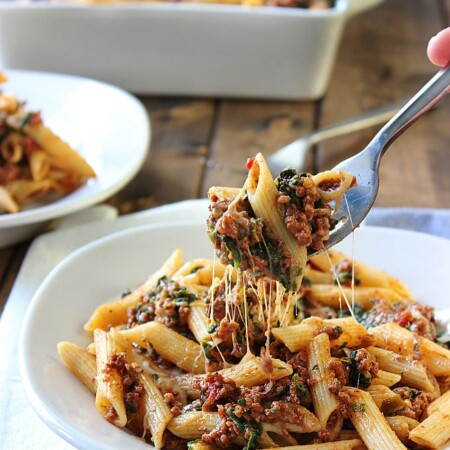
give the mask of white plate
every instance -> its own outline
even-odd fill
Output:
[[[26,101],[28,109],[41,111],[44,123],[63,139],[73,146],[91,165],[95,170],[97,177],[67,196],[53,202],[36,206],[14,214],[0,214],[0,247],[12,244],[31,236],[49,220],[72,213],[106,199],[127,184],[141,167],[147,154],[150,138],[150,125],[148,115],[144,107],[136,98],[119,88],[92,80],[78,77],[40,72],[5,70],[10,80],[0,87],[4,92],[12,92],[21,100]]]
[[[50,428],[79,449],[116,450],[125,448],[150,449],[147,445],[105,421],[97,412],[92,396],[59,361],[55,345],[65,339],[85,346],[90,339],[83,331],[83,325],[96,306],[139,284],[168,257],[175,247],[180,246],[184,251],[185,259],[196,257],[212,257],[213,251],[206,235],[204,220],[190,224],[170,223],[139,227],[115,234],[86,245],[62,261],[48,276],[35,295],[24,321],[19,346],[22,380],[34,408]],[[366,227],[357,231],[354,244],[356,258],[363,262],[387,271],[403,280],[410,288],[417,299],[438,309],[448,307],[448,300],[443,293],[450,292],[450,241],[423,234],[400,230]],[[351,255],[353,242],[351,238],[338,246],[343,251]]]

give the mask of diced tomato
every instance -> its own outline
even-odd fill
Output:
[[[254,158],[248,158],[247,161],[246,166],[248,170],[251,170],[252,167],[254,162]]]

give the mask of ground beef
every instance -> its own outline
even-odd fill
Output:
[[[215,229],[218,233],[225,235],[235,240],[247,237],[252,226],[251,218],[248,212],[243,205],[241,205],[235,209],[226,211],[217,222]]]
[[[222,448],[229,448],[236,437],[240,435],[240,430],[236,425],[229,417],[226,413],[224,406],[219,406],[218,411],[220,420],[215,428],[209,432],[203,434],[201,439],[203,443],[216,445]]]
[[[344,365],[339,359],[335,358],[331,358],[327,365],[328,369],[334,373],[335,377],[335,382],[331,388],[329,392],[336,393],[340,390],[342,386],[348,385],[348,368],[344,366]]]
[[[352,352],[350,355],[350,364],[349,368],[350,370],[348,380],[349,384],[356,387],[367,388],[370,384],[372,379],[376,377],[379,369],[379,365],[376,358],[368,352],[365,348],[361,348]]]
[[[397,394],[404,400],[405,404],[404,408],[396,412],[396,414],[408,417],[415,420],[420,421],[425,411],[428,406],[433,400],[433,395],[430,393],[412,388],[408,387],[401,387],[393,389],[393,392]]]
[[[173,280],[163,277],[158,282],[156,289],[144,296],[142,303],[128,310],[128,321],[127,326],[130,328],[134,326],[152,321],[157,321],[180,332],[187,330],[187,321],[190,311],[190,304],[197,299],[196,295],[188,292],[186,288]]]
[[[364,325],[369,328],[386,323],[396,323],[401,326],[415,332],[419,335],[434,341],[436,337],[436,326],[434,316],[434,309],[428,306],[424,306],[413,302],[404,302],[392,304],[385,300],[380,299],[373,302],[373,307],[369,310],[358,315],[358,320]]]
[[[235,288],[227,290],[227,284],[224,278],[216,286],[207,299],[207,313],[208,317],[211,317],[211,312],[214,320],[218,324],[225,319],[227,303],[228,303],[229,317],[238,317],[239,315],[238,309],[240,301],[237,297]],[[212,307],[213,311],[210,311]]]
[[[311,176],[306,174],[298,175],[293,169],[285,169],[279,176],[275,182],[278,188],[279,193],[277,201],[280,211],[288,229],[295,238],[299,245],[306,246],[311,253],[323,249],[323,242],[327,240],[329,236],[331,208],[323,203],[317,189]]]
[[[228,320],[226,319],[222,319],[224,320],[221,320],[216,331],[211,336],[221,340],[222,341],[229,341],[233,335],[239,327],[239,325],[237,322]]]
[[[208,233],[221,262],[226,265],[230,264],[242,270],[250,270],[252,276],[257,279],[269,276],[281,282],[286,288],[290,289],[292,281],[291,274],[292,258],[283,241],[279,241],[269,234],[263,220],[256,218],[246,197],[242,198],[230,207],[230,201],[219,200],[216,196],[211,196],[210,213],[207,223]]]
[[[169,407],[173,416],[174,417],[175,417],[179,416],[182,412],[183,407],[182,403],[178,401],[173,393],[168,392],[164,394],[164,400]]]
[[[164,447],[163,445],[164,450],[186,450],[187,442],[187,441],[176,436],[171,433],[167,430],[165,430],[164,433],[163,437]]]
[[[205,378],[200,380],[195,383],[194,388],[195,388],[201,391],[201,397],[203,400],[202,410],[206,411],[214,411],[219,404],[224,404],[235,401],[239,395],[239,390],[233,381],[226,382],[219,373],[208,373]]]
[[[330,340],[335,340],[339,338],[343,332],[342,328],[338,326],[334,325],[326,324],[319,330],[319,334],[322,333],[326,333],[328,336]]]
[[[113,372],[117,373],[121,378],[123,385],[123,397],[129,421],[137,411],[138,409],[140,399],[144,393],[144,389],[138,382],[138,372],[143,370],[127,363],[125,353],[119,353],[117,354],[112,354],[106,364],[104,375],[106,377],[110,377]],[[117,417],[115,410],[111,407],[106,416],[107,420],[114,422]]]
[[[305,410],[300,404],[288,402],[282,400],[280,401],[273,401],[270,406],[271,407],[265,409],[264,413],[266,417],[265,422],[289,423],[294,424],[302,424],[305,414]]]

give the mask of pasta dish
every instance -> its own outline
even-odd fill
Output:
[[[401,281],[378,269],[367,266],[335,250],[323,249],[330,228],[332,201],[338,202],[355,181],[349,173],[327,172],[313,176],[286,169],[273,181],[260,154],[249,162],[249,175],[243,189],[211,187],[208,231],[218,258],[183,260],[182,250],[176,248],[166,261],[138,287],[97,307],[83,328],[94,337],[88,348],[67,341],[57,344],[61,360],[92,393],[98,412],[114,425],[127,430],[159,449],[219,450],[224,449],[269,449],[295,450],[440,448],[450,439],[450,351],[437,340],[440,334],[432,308],[420,305]],[[258,207],[259,187],[270,213]]]
[[[29,111],[25,108],[25,103],[18,100],[14,94],[0,91],[0,213],[14,213],[20,211],[23,206],[39,198],[43,198],[49,194],[65,195],[80,187],[87,179],[95,177],[95,172],[90,166],[77,152],[45,126],[39,112]],[[0,82],[6,81],[6,77],[0,73]]]
[[[307,9],[326,9],[334,7],[334,0],[172,0],[173,2],[190,3],[233,4],[247,6],[265,6],[288,7]],[[96,4],[115,3],[131,3],[129,2],[146,3],[163,2],[167,0],[72,0],[76,3],[92,3]],[[54,0],[60,3],[66,0]]]

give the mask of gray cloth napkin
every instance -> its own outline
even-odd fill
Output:
[[[450,239],[450,209],[428,209],[406,208],[373,208],[368,215],[364,222],[367,225],[404,229],[422,232]]]
[[[0,442],[0,450],[73,450],[74,448],[48,429],[39,419],[32,409],[21,384],[17,354],[19,332],[23,315],[36,288],[37,281],[44,277],[49,268],[43,273],[42,265],[34,266],[29,262],[22,266],[21,282],[15,285],[0,321],[0,361]],[[45,259],[51,255],[54,259],[56,253],[61,257],[78,246],[112,232],[151,221],[193,219],[203,216],[207,204],[205,200],[200,200],[171,205],[135,215],[123,216],[118,219],[81,225],[76,228],[76,234],[60,230],[37,239],[34,244],[38,244],[39,251],[34,253]],[[374,208],[365,220],[365,225],[400,228],[425,232],[450,239],[450,210],[412,209],[400,208],[394,209]],[[52,254],[48,253],[52,248]]]

